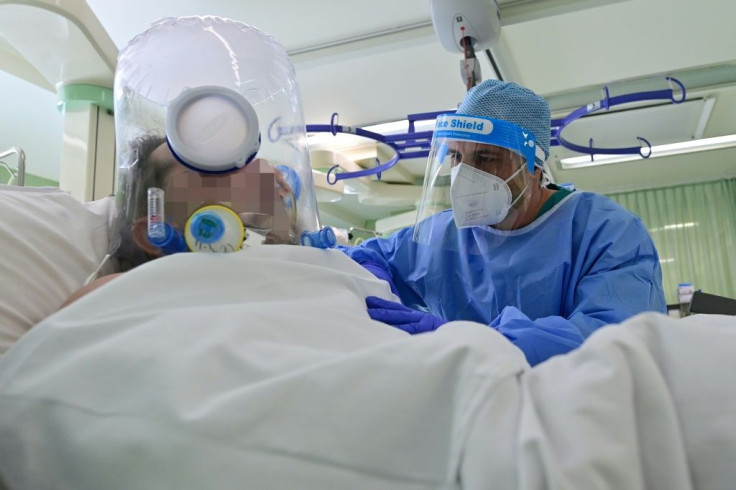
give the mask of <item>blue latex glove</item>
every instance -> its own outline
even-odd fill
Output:
[[[433,331],[443,325],[446,321],[434,315],[409,308],[399,303],[372,296],[366,297],[367,310],[370,317],[374,320],[393,326],[410,334],[416,334]]]

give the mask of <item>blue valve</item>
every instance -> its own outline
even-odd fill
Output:
[[[301,236],[301,244],[304,246],[309,246],[323,249],[334,248],[337,244],[337,239],[333,229],[329,225],[320,230],[313,232],[303,232]]]
[[[185,252],[189,250],[183,235],[180,231],[171,227],[168,223],[164,223],[165,232],[163,237],[153,237],[148,235],[148,241],[153,245],[160,248],[160,249],[164,254],[168,255],[181,252]]]

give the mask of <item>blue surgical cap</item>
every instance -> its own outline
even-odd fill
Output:
[[[549,158],[550,135],[551,131],[550,112],[549,106],[546,100],[529,89],[518,85],[512,82],[505,82],[493,79],[489,79],[479,84],[470,90],[456,112],[461,114],[491,118],[510,122],[530,131],[535,135],[538,145],[544,152],[545,158]],[[537,163],[541,165],[545,163],[537,159]]]

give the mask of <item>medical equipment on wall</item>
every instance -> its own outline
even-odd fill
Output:
[[[463,58],[460,62],[460,73],[468,91],[482,80],[480,65],[475,52],[486,50],[489,59],[500,79],[500,74],[492,55],[490,49],[498,40],[501,28],[500,15],[497,0],[430,0],[431,17],[435,32],[443,47],[449,52],[459,52],[463,54]]]
[[[283,47],[266,33],[243,23],[212,16],[163,19],[132,40],[120,53],[115,80],[115,112],[118,159],[118,220],[113,248],[126,240],[125,234],[142,217],[147,216],[147,242],[164,254],[189,250],[219,252],[239,250],[250,237],[261,237],[251,243],[290,243],[325,248],[333,247],[336,241],[333,231],[319,225],[300,100],[294,69]]]
[[[736,299],[710,294],[697,290],[692,293],[688,311],[691,314],[707,314],[730,315],[736,316]]]
[[[362,237],[371,238],[379,237],[383,235],[383,234],[374,230],[370,230],[365,228],[357,227],[352,227],[348,229],[349,237],[352,239],[358,239]]]
[[[2,169],[9,174],[8,180],[4,183],[8,185],[13,185],[23,187],[25,182],[25,152],[20,148],[16,147],[12,147],[7,150],[0,152],[0,169]],[[16,155],[17,159],[15,170],[8,165],[4,159],[12,155]]]

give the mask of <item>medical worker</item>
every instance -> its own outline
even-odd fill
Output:
[[[658,254],[641,220],[606,197],[587,192],[567,190],[547,183],[543,166],[549,155],[550,113],[547,101],[530,90],[510,82],[487,80],[470,90],[454,115],[439,116],[434,133],[416,225],[387,237],[369,240],[344,252],[377,276],[388,281],[401,303],[370,297],[366,300],[370,317],[413,334],[429,332],[454,319],[480,322],[498,330],[523,351],[531,365],[576,348],[598,327],[622,321],[643,311],[666,311]]]

